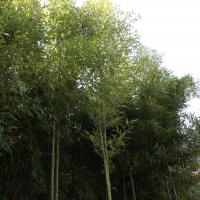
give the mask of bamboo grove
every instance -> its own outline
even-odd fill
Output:
[[[147,48],[141,43],[137,32],[134,28],[134,24],[140,17],[130,12],[125,12],[111,2],[106,0],[95,1],[89,0],[80,7],[72,0],[53,0],[40,2],[36,0],[9,0],[0,2],[0,143],[0,199],[7,200],[43,200],[47,199],[90,200],[122,200],[193,199],[200,199],[199,182],[199,119],[193,115],[184,113],[189,100],[195,97],[199,98],[199,89],[198,84],[189,74],[179,78],[166,68],[162,67],[162,56],[155,51]]]

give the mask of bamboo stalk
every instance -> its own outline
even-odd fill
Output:
[[[74,200],[74,168],[73,166],[72,173],[72,181],[71,179],[72,185],[72,200]]]
[[[106,159],[104,146],[103,139],[103,135],[101,129],[100,130],[101,144],[103,155],[104,164],[105,172],[106,179],[107,189],[107,193],[108,191],[108,187],[107,174],[107,164]]]
[[[167,191],[168,199],[171,200],[170,194],[169,191],[168,183],[166,179],[165,178],[165,182]]]
[[[7,196],[8,186],[6,186],[6,189],[5,196],[4,200],[7,200]],[[9,168],[8,177],[8,183],[9,181],[10,175],[11,167]]]
[[[71,154],[72,152],[71,156],[72,168],[72,173],[71,171],[72,175],[71,180],[72,196],[72,200],[74,200],[74,158],[73,143],[73,139],[72,137],[71,146],[71,151],[72,149]]]
[[[133,199],[136,200],[136,197],[134,185],[134,181],[132,176],[132,172],[130,172],[130,176],[132,188],[133,195]]]
[[[108,165],[106,156],[105,151],[105,147],[104,140],[105,142],[104,137],[102,133],[101,126],[102,125],[99,125],[100,135],[101,140],[101,144],[103,155],[104,164],[105,172],[106,179],[107,191],[108,200],[112,200],[111,195],[110,189],[108,188],[110,188],[110,184],[108,170]]]
[[[124,199],[127,200],[126,197],[126,189],[125,182],[124,171],[123,174],[123,180],[124,192]]]
[[[106,177],[108,192],[108,200],[112,200],[111,191],[111,187],[109,173],[109,160],[108,162],[109,158],[108,160],[107,145],[106,130],[105,117],[104,115],[103,119],[104,123],[104,137],[103,135],[104,141],[105,155],[106,160],[106,164],[107,172]]]
[[[86,187],[87,189],[86,184],[86,180],[87,174],[86,167],[84,167],[85,173],[85,177],[84,190],[84,199],[87,200],[87,196]]]
[[[55,200],[58,200],[58,186],[59,172],[59,130],[58,128],[57,137],[56,152],[56,175],[55,179],[56,183],[55,194]]]
[[[53,131],[52,146],[52,156],[51,171],[51,195],[50,199],[53,200],[54,200],[54,174],[55,160],[55,122],[53,122]]]
[[[190,198],[189,191],[187,184],[188,183],[184,183],[186,184],[186,189],[188,196],[188,198]]]
[[[179,190],[178,192],[178,187],[179,186],[175,185],[176,192],[177,194],[177,198],[180,199]]]
[[[178,199],[177,193],[176,190],[172,176],[170,170],[168,163],[169,162],[165,162],[167,163],[167,165],[169,172],[171,180],[173,187],[175,198]]]

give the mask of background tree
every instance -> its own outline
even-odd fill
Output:
[[[157,149],[163,149],[168,155],[164,155],[168,157],[171,167],[174,166],[182,168],[183,166],[178,163],[182,159],[179,154],[174,153],[178,151],[183,155],[184,141],[187,136],[186,131],[189,135],[189,130],[186,125],[187,117],[184,113],[184,109],[187,101],[196,90],[195,87],[195,83],[189,75],[179,79],[170,74],[166,69],[160,68],[160,60],[158,55],[154,54],[149,54],[149,51],[141,54],[138,54],[138,61],[136,58],[134,62],[139,62],[138,66],[139,74],[138,81],[141,81],[138,88],[138,92],[126,107],[130,107],[126,115],[130,119],[138,119],[135,126],[135,133],[131,136],[134,140],[130,140],[130,144],[128,148],[131,154],[132,163],[134,167],[136,175],[136,192],[138,196],[145,195],[138,198],[148,198],[160,198],[163,190],[165,186],[163,183],[164,178],[163,175],[169,176],[169,171],[167,167],[166,159],[162,160],[161,152]],[[193,169],[189,172],[194,181],[195,179],[192,174],[192,172],[196,171],[198,167]],[[172,185],[171,180],[170,182],[170,188]],[[198,154],[194,153],[196,158]],[[133,80],[137,79],[136,75]],[[171,189],[170,193],[174,193]],[[165,195],[164,198],[168,198]],[[143,177],[145,174],[146,178]]]

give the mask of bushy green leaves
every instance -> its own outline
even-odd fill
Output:
[[[125,180],[129,180],[126,173],[132,168],[135,181],[136,194],[143,199],[166,199],[167,195],[162,188],[168,184],[170,193],[173,194],[170,172],[181,198],[185,198],[189,194],[192,199],[194,187],[199,178],[192,173],[199,167],[197,160],[199,144],[199,124],[198,119],[185,115],[183,110],[187,105],[187,101],[194,96],[198,96],[198,86],[189,74],[179,79],[165,68],[161,68],[162,58],[156,51],[148,49],[141,45],[138,38],[137,32],[133,32],[134,24],[139,18],[132,13],[125,13],[108,1],[88,1],[78,8],[73,1],[49,1],[46,6],[41,7],[40,2],[35,0],[25,1],[13,1],[0,1],[0,100],[1,104],[0,127],[1,186],[0,190],[1,198],[24,199],[48,199],[50,179],[50,147],[52,131],[51,121],[59,122],[61,140],[60,171],[61,175],[60,184],[60,197],[65,198],[105,199],[105,173],[102,167],[102,161],[99,155],[103,156],[101,133],[104,133],[103,140],[106,158],[112,158],[112,162],[106,162],[110,165],[112,173],[111,177],[114,199],[123,199],[121,170],[125,171]],[[156,189],[162,191],[149,195],[143,195]],[[127,198],[131,190],[131,185],[127,183]],[[79,124],[79,129],[75,129],[75,124]],[[169,166],[169,171],[166,162]]]

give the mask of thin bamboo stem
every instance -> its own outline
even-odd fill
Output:
[[[56,152],[56,175],[55,179],[56,183],[55,194],[55,200],[58,200],[58,187],[59,173],[59,129],[58,127],[57,137]]]
[[[99,124],[100,135],[101,141],[101,147],[103,154],[104,166],[105,170],[106,182],[107,188],[107,192],[108,200],[112,200],[111,193],[110,182],[109,173],[108,160],[107,149],[106,136],[105,138],[106,134],[106,127],[104,130],[104,134],[102,133],[102,129],[100,123]],[[104,127],[105,125],[105,117],[104,119]]]
[[[87,173],[86,168],[84,168],[85,170],[85,177],[84,190],[84,196],[85,200],[87,200],[87,194],[86,189],[87,189],[86,185],[86,181]]]
[[[133,199],[136,200],[136,195],[134,185],[134,181],[132,176],[132,172],[130,172],[130,176],[132,188],[133,195]]]
[[[178,192],[178,187],[179,186],[175,185],[176,192],[177,194],[177,198],[180,199],[179,190]]]
[[[53,131],[52,146],[52,156],[51,171],[51,195],[50,199],[53,200],[54,200],[54,174],[55,160],[55,122],[53,122]]]
[[[123,174],[123,181],[124,193],[124,199],[127,200],[126,195],[126,189],[125,182],[124,171]]]
[[[106,162],[107,172],[106,177],[108,192],[108,200],[112,200],[111,189],[110,179],[109,174],[109,162],[107,148],[107,142],[106,131],[105,116],[103,117],[104,125],[104,137],[103,135],[104,139],[104,143],[105,153]]]
[[[186,182],[186,190],[188,195],[188,199],[189,197],[190,199],[189,190]]]
[[[170,177],[173,187],[175,198],[178,199],[177,193],[176,190],[172,176],[170,170],[168,163],[167,161],[167,166],[169,171]]]
[[[7,196],[8,186],[6,186],[6,189],[5,196],[4,200],[7,200]],[[9,181],[10,175],[11,167],[9,168],[8,177],[8,183]]]
[[[168,199],[171,200],[169,189],[167,180],[165,178],[165,182],[167,191]]]
[[[71,180],[72,194],[72,200],[74,200],[74,156],[73,145],[71,142],[71,148],[72,152],[71,150],[72,156],[71,155],[72,169],[72,175]]]
[[[100,127],[100,131],[101,143],[103,155],[104,164],[105,172],[106,179],[107,189],[108,194],[109,192],[109,186],[108,188],[109,184],[107,175],[108,173],[107,168],[107,164],[105,152],[104,145],[103,135]]]

